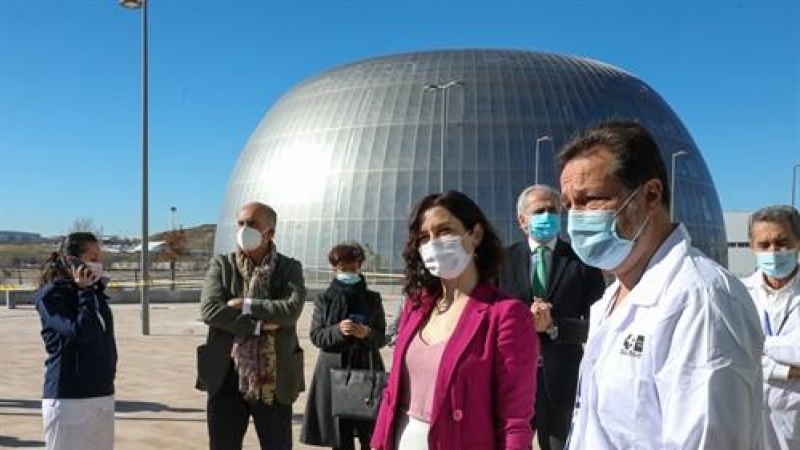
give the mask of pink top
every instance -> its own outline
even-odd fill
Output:
[[[424,422],[430,423],[436,381],[442,355],[447,343],[447,339],[432,345],[428,345],[422,340],[418,332],[409,346],[402,368],[402,381],[401,406],[403,410],[407,412],[408,416]]]
[[[474,288],[457,324],[444,347],[436,376],[433,398],[432,416],[429,423],[428,448],[447,450],[477,449],[486,450],[530,450],[533,437],[530,421],[533,414],[537,377],[536,363],[539,352],[539,339],[534,326],[532,313],[524,303],[501,292],[490,283],[482,283]],[[402,407],[401,400],[408,383],[404,381],[403,371],[410,346],[430,314],[434,300],[424,291],[417,307],[409,300],[402,312],[403,323],[399,330],[391,370],[372,435],[371,448],[378,450],[397,450],[396,438],[406,414]],[[415,377],[417,372],[409,372]]]

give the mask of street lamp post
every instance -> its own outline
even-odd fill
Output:
[[[171,217],[171,227],[172,231],[178,230],[177,229],[177,208],[176,206],[172,206],[170,207]]]
[[[674,223],[675,215],[675,202],[676,194],[675,190],[676,182],[676,161],[678,157],[683,156],[688,154],[688,151],[681,150],[676,152],[672,153],[671,157],[670,188],[670,220]]]
[[[443,100],[441,120],[441,128],[440,161],[440,190],[444,192],[444,160],[446,143],[448,115],[448,93],[449,89],[455,86],[463,86],[464,82],[461,80],[453,80],[448,82],[439,84],[427,84],[422,87],[425,92],[435,92],[441,90],[443,94]]]
[[[535,148],[535,161],[534,180],[534,184],[538,184],[539,178],[539,163],[540,159],[539,157],[540,147],[540,143],[544,141],[548,141],[552,142],[551,136],[544,135],[536,139]]]
[[[141,9],[142,13],[142,134],[142,209],[141,242],[141,282],[140,293],[142,328],[142,335],[149,335],[149,303],[148,292],[150,279],[149,270],[149,241],[148,237],[149,231],[148,213],[149,193],[148,188],[149,184],[148,173],[148,143],[149,139],[148,118],[148,0],[119,0],[120,5],[128,9]]]
[[[796,181],[797,179],[797,172],[799,168],[800,170],[800,164],[796,164],[793,168],[792,189],[791,202],[791,206],[795,208]]]

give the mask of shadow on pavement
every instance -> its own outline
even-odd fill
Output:
[[[41,409],[41,399],[34,400],[24,399],[8,399],[0,398],[0,408],[22,408],[37,409]],[[1,435],[0,439],[2,439]]]
[[[115,410],[117,412],[129,412],[133,413],[140,412],[164,412],[187,413],[193,413],[204,412],[205,410],[201,408],[175,408],[162,403],[141,401],[121,401],[116,401]]]
[[[43,447],[46,443],[42,441],[37,441],[21,440],[15,437],[7,436],[0,435],[0,447],[7,448],[24,448]]]
[[[185,413],[198,413],[206,411],[201,408],[176,408],[162,403],[141,401],[123,401],[117,400],[115,404],[115,412],[135,413],[140,412],[162,412]],[[0,398],[0,408],[8,408],[41,409],[41,400],[19,399],[6,399]]]

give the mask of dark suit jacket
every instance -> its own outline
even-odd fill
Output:
[[[281,327],[275,332],[277,373],[276,386],[276,400],[282,404],[291,405],[304,388],[304,368],[303,351],[299,344],[296,329],[296,323],[302,311],[306,295],[301,263],[279,253],[270,281],[268,299],[252,299],[252,315],[244,315],[241,310],[226,306],[229,299],[243,296],[244,289],[242,278],[235,266],[233,254],[216,256],[210,262],[206,274],[201,297],[201,317],[209,327],[206,343],[198,352],[198,387],[202,387],[212,396],[220,389],[232,362],[230,355],[235,336],[250,336],[254,334],[257,320],[276,323]]]
[[[571,408],[574,404],[579,367],[583,352],[582,344],[586,341],[588,330],[588,317],[591,304],[602,297],[605,289],[605,282],[601,271],[586,265],[579,259],[568,243],[558,239],[552,255],[545,299],[553,304],[552,315],[559,332],[555,341],[545,333],[539,333],[543,363],[543,374],[538,383],[537,395],[549,395],[553,403]],[[506,260],[499,278],[500,290],[524,301],[529,307],[532,303],[531,280],[531,252],[527,240],[512,245],[506,248]]]

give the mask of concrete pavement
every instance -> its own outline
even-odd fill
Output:
[[[119,359],[116,387],[116,449],[125,450],[159,449],[163,450],[202,449],[208,446],[205,415],[205,394],[194,389],[195,375],[195,348],[204,341],[207,327],[198,320],[198,304],[169,304],[151,305],[151,337],[141,337],[140,315],[138,305],[111,305],[114,310]],[[37,312],[29,305],[21,305],[14,309],[0,309],[0,429],[0,448],[44,448],[40,404],[45,354],[39,333],[40,327]],[[317,352],[307,337],[312,309],[308,302],[299,323],[299,333],[306,360],[306,382],[310,383]],[[306,398],[302,395],[294,406],[294,421],[295,448],[300,450],[320,448],[302,445],[297,441]],[[252,425],[245,439],[245,449],[260,449]],[[387,300],[386,311],[393,312],[396,304]],[[390,353],[386,350],[385,361],[390,363]]]
[[[151,336],[141,337],[139,305],[111,305],[114,310],[119,359],[116,387],[116,450],[158,450],[204,449],[208,446],[205,415],[205,394],[194,389],[195,375],[195,348],[204,341],[207,327],[198,320],[198,304],[171,303],[151,305]],[[0,448],[44,448],[40,404],[45,354],[39,333],[40,327],[37,313],[31,305],[21,305],[14,309],[0,308],[0,420]],[[305,352],[306,384],[310,383],[318,351],[308,339],[312,306],[307,303],[298,325],[299,335]],[[297,450],[320,448],[302,445],[297,441],[305,403],[305,395],[301,396],[294,406],[293,428]],[[260,449],[252,425],[248,430],[244,448],[251,450]],[[385,301],[387,317],[396,310],[396,300]],[[384,349],[384,359],[388,366],[391,361],[390,350]]]

